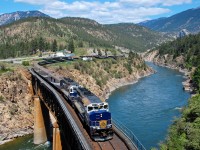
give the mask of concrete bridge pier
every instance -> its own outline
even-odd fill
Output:
[[[53,150],[62,150],[62,146],[61,141],[60,131],[57,123],[54,123],[53,126]]]
[[[42,105],[40,100],[38,96],[35,96],[33,97],[34,101],[34,144],[41,144],[46,142],[47,140],[47,134],[45,125],[44,114],[43,115],[44,111],[42,109]]]

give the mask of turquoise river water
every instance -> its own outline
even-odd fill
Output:
[[[151,63],[147,64],[152,67],[158,72],[148,77],[143,78],[135,84],[122,87],[116,90],[112,93],[107,101],[109,103],[113,118],[121,122],[129,128],[138,138],[144,146],[148,149],[152,147],[158,147],[159,142],[164,140],[166,136],[169,125],[173,123],[174,118],[180,116],[180,109],[187,104],[187,100],[190,96],[189,93],[183,91],[182,81],[184,81],[183,75],[177,71],[162,67],[157,66]],[[51,148],[47,144],[37,145],[37,146],[33,144],[33,135],[29,135],[0,146],[0,150],[50,150]]]

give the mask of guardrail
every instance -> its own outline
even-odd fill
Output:
[[[146,149],[141,143],[131,130],[129,129],[119,121],[115,119],[112,119],[112,123],[114,124],[117,129],[124,133],[127,137],[128,138],[134,143],[132,144],[135,144],[138,150],[146,150]]]

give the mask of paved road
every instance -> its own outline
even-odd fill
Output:
[[[19,61],[28,60],[39,59],[48,57],[50,56],[46,55],[41,57],[38,56],[26,57],[12,58],[4,59],[0,59],[0,62],[9,62],[13,61],[14,62]]]

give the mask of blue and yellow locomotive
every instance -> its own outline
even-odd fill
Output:
[[[111,119],[111,114],[109,111],[108,103],[107,102],[103,102],[94,94],[85,88],[78,85],[77,83],[70,79],[65,78],[65,84],[69,86],[63,88],[68,92],[65,92],[67,97],[67,98],[75,109],[76,109],[79,116],[82,121],[89,129],[90,135],[93,140],[98,141],[103,141],[107,140],[112,139],[113,135]]]

